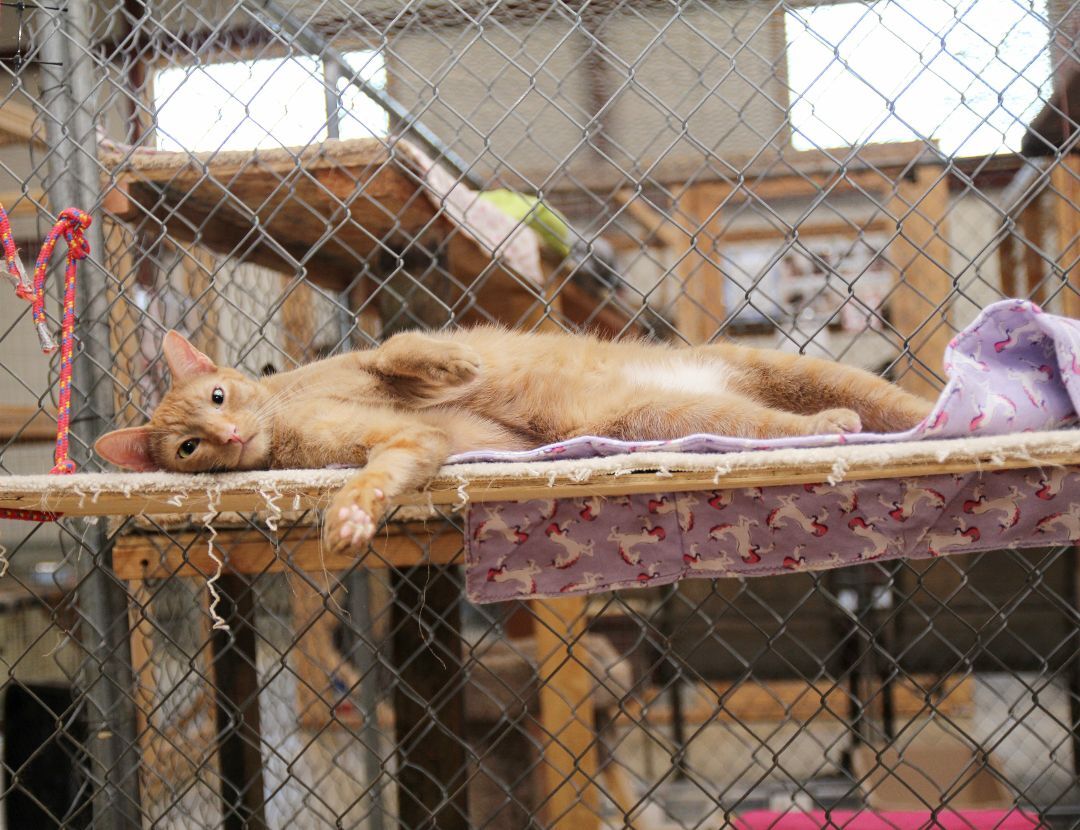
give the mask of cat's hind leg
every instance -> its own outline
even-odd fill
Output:
[[[858,413],[864,429],[874,432],[904,431],[917,425],[929,415],[933,404],[867,371],[828,360],[727,344],[700,347],[703,354],[718,356],[730,368],[732,388],[768,406],[806,415],[834,408],[850,409]]]
[[[704,393],[700,395],[648,388],[637,391],[632,401],[608,408],[575,431],[577,435],[591,435],[628,440],[665,440],[701,433],[747,438],[771,438],[858,432],[862,428],[857,412],[844,408],[834,408],[806,415],[769,407],[738,393]]]

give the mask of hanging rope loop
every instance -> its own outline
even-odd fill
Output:
[[[33,295],[31,284],[17,252],[7,213],[0,205],[0,244],[2,244],[7,275],[13,282],[17,296],[25,300],[31,300]]]
[[[57,345],[48,327],[45,311],[45,285],[49,263],[56,245],[61,237],[65,239],[68,247],[64,279],[64,290],[61,334],[56,447],[51,474],[69,474],[75,471],[75,463],[68,457],[71,408],[71,390],[75,337],[75,309],[77,262],[90,255],[90,246],[85,234],[92,221],[91,216],[81,209],[69,208],[63,210],[45,238],[38,255],[31,284],[19,260],[9,219],[4,209],[0,205],[0,244],[3,248],[6,272],[13,282],[17,296],[32,302],[32,316],[42,351],[46,354],[56,352]],[[0,518],[13,518],[40,521],[56,520],[59,514],[28,510],[0,510]]]

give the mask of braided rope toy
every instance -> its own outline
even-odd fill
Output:
[[[44,291],[48,265],[57,242],[62,235],[68,245],[64,282],[63,312],[61,329],[59,393],[56,446],[51,474],[68,474],[75,472],[75,463],[68,458],[71,408],[70,402],[74,349],[76,279],[77,261],[87,257],[91,250],[84,233],[93,221],[89,214],[76,208],[68,208],[61,212],[57,221],[45,237],[35,264],[32,285],[18,257],[9,219],[5,210],[0,205],[0,244],[3,248],[6,272],[13,282],[17,296],[32,303],[32,317],[43,353],[52,354],[58,347],[48,328],[44,307]],[[37,522],[54,521],[62,514],[34,510],[14,509],[0,509],[0,518],[29,520]]]

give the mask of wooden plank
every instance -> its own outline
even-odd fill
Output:
[[[136,234],[126,225],[106,215],[101,222],[105,248],[103,258],[106,270],[115,278],[106,282],[109,312],[109,343],[112,359],[110,370],[113,379],[115,422],[121,425],[140,423],[144,417],[139,405],[145,404],[136,381],[143,371],[138,331],[141,313],[135,302],[135,288],[141,277],[148,277],[155,267],[151,257],[142,244],[145,237]]]
[[[0,408],[0,441],[14,441],[18,443],[45,442],[52,442],[56,440],[56,417],[55,413],[45,411],[36,406],[28,405],[14,405],[2,404]]]
[[[225,559],[224,572],[250,575],[288,571],[300,571],[316,574],[349,570],[357,566],[366,568],[405,567],[423,563],[443,565],[457,562],[462,558],[463,546],[460,534],[453,531],[434,533],[421,526],[409,526],[407,536],[400,526],[391,525],[395,533],[381,533],[372,540],[370,550],[358,557],[352,554],[342,555],[323,549],[317,531],[311,528],[309,537],[293,542],[282,540],[281,550],[276,550],[266,537],[254,531],[219,531],[214,544],[218,554]],[[181,533],[164,533],[129,535],[118,538],[113,553],[113,569],[118,578],[128,580],[173,577],[204,577],[215,572],[216,564],[209,556],[206,533],[189,531]]]
[[[600,794],[595,783],[598,769],[596,724],[593,697],[594,677],[583,661],[588,659],[582,649],[574,647],[584,633],[587,620],[585,597],[569,597],[553,601],[535,600],[531,603],[536,619],[534,632],[538,664],[540,740],[542,744],[543,808],[547,820],[545,826],[554,830],[592,830],[600,827],[599,808]]]
[[[164,182],[177,186],[194,184],[205,178],[209,170],[220,182],[257,169],[268,181],[291,171],[303,170],[309,172],[350,168],[370,170],[369,177],[384,169],[391,157],[384,140],[371,138],[346,141],[330,141],[298,148],[278,148],[260,149],[256,157],[248,150],[213,151],[199,152],[143,150],[120,147],[110,142],[101,142],[101,163],[108,169],[121,169],[120,179],[144,182]]]
[[[214,283],[220,264],[219,259],[208,249],[195,245],[182,249],[171,243],[166,243],[168,249],[176,251],[179,256],[179,269],[166,277],[187,297],[196,303],[197,313],[190,315],[199,322],[190,337],[194,345],[214,360],[220,362],[222,358],[219,304],[217,290]]]
[[[871,195],[893,190],[897,180],[882,170],[837,170],[822,173],[787,175],[762,175],[756,178],[747,176],[740,178],[738,187],[732,189],[728,205],[736,205],[745,200],[768,203],[784,200],[808,199],[825,195],[837,195],[860,191]]]
[[[1025,280],[1024,295],[1040,305],[1045,304],[1046,287],[1044,281],[1047,263],[1043,256],[1045,227],[1046,220],[1043,199],[1038,197],[1031,200],[1020,214],[1020,224],[1027,244],[1023,247],[1023,259]]]
[[[47,205],[47,197],[44,191],[37,189],[31,191],[15,190],[0,192],[0,203],[5,209],[8,214],[9,218],[24,217],[36,218],[39,214],[39,205]],[[3,109],[0,109],[0,117],[3,113]]]
[[[1000,276],[1000,289],[1003,297],[1015,297],[1018,282],[1017,278],[1018,274],[1016,258],[1017,237],[1014,232],[1007,232],[999,244],[997,251],[997,257]]]
[[[839,681],[821,680],[814,683],[779,679],[770,681],[700,682],[690,684],[685,691],[684,717],[687,725],[696,726],[711,722],[738,723],[824,723],[831,719],[844,719],[850,700],[849,690]],[[917,675],[899,679],[892,684],[894,716],[910,718],[929,713],[931,704],[935,712],[951,717],[968,717],[974,708],[974,682],[970,676],[956,675],[945,678]],[[667,726],[673,721],[671,707],[665,702],[666,688],[647,687],[618,711],[613,726],[626,727],[646,720],[651,726]],[[880,709],[882,698],[872,687],[867,695],[875,709]],[[929,702],[925,689],[938,690]]]
[[[312,289],[305,283],[299,282],[290,289],[291,278],[281,274],[279,278],[281,292],[289,291],[282,301],[280,311],[284,336],[282,345],[289,358],[297,365],[302,365],[314,358],[315,318]]]
[[[400,761],[397,769],[398,815],[401,827],[469,830],[468,797],[469,766],[465,743],[464,689],[467,684],[462,674],[462,644],[460,632],[461,589],[447,568],[417,567],[392,571],[393,600],[392,607],[392,664],[397,676],[394,686],[394,738]]]
[[[771,227],[730,230],[724,234],[723,241],[728,244],[764,240],[781,240],[793,237],[836,236],[855,238],[868,234],[891,232],[895,225],[880,217],[865,224],[846,222],[816,223],[801,223],[793,229],[779,229]]]
[[[641,197],[626,189],[615,192],[614,201],[618,204],[624,206],[628,215],[641,226],[643,231],[641,235],[642,243],[648,245],[657,242],[662,246],[677,249],[684,248],[689,240],[689,233],[671,217],[664,214]]]
[[[641,333],[641,326],[639,322],[631,320],[627,314],[612,303],[597,309],[597,297],[574,282],[566,282],[558,290],[558,295],[554,298],[558,303],[557,309],[568,320],[576,325],[584,326],[587,331],[611,338],[637,335]]]
[[[821,150],[794,151],[789,148],[714,159],[716,163],[702,168],[700,156],[678,157],[659,159],[638,159],[639,168],[649,170],[648,181],[670,187],[690,180],[700,183],[740,177],[748,180],[782,176],[790,178],[834,173],[841,168],[849,174],[866,170],[895,174],[901,172],[923,159],[929,161],[940,158],[940,153],[925,141],[881,143]],[[583,188],[608,194],[615,187],[626,183],[614,181],[610,171],[600,164],[594,169],[584,168],[571,177],[561,177],[545,190],[553,194],[570,190],[578,192]]]
[[[40,130],[35,135],[34,124],[38,115],[32,106],[8,99],[0,107],[0,133],[8,140],[0,141],[5,144],[15,142],[44,144],[44,131]]]
[[[927,398],[937,398],[940,384],[933,382],[931,372],[942,374],[944,350],[954,334],[948,315],[954,283],[948,269],[950,258],[946,224],[949,195],[947,178],[942,167],[929,165],[916,168],[911,175],[898,182],[887,209],[898,224],[900,232],[888,249],[888,260],[901,271],[900,281],[888,302],[892,325],[907,344],[909,356],[907,370],[901,373],[900,384],[909,391]]]
[[[463,501],[482,502],[705,490],[823,482],[843,468],[845,481],[1080,464],[1080,435],[1061,431],[951,440],[918,441],[899,445],[879,445],[890,457],[884,461],[874,446],[842,445],[777,452],[757,451],[724,454],[723,458],[665,455],[662,461],[650,460],[646,453],[625,462],[624,469],[604,469],[604,461],[584,460],[578,465],[513,465],[513,472],[503,472],[503,465],[494,464],[463,479],[452,468],[431,480],[425,490],[401,496],[396,502],[405,505],[455,505]],[[0,504],[1,508],[48,510],[74,515],[201,514],[209,511],[267,511],[266,488],[276,493],[275,504],[297,510],[324,508],[328,494],[335,491],[348,479],[349,471],[304,471],[292,478],[291,471],[270,471],[243,479],[248,483],[227,485],[227,476],[199,476],[199,489],[192,489],[191,478],[179,476],[175,485],[152,474],[77,474],[69,476],[0,476]]]
[[[678,201],[677,213],[682,221],[690,227],[692,236],[683,243],[683,250],[677,250],[678,261],[676,271],[681,283],[681,291],[676,303],[676,323],[679,333],[692,345],[709,342],[725,319],[724,275],[718,264],[720,259],[720,238],[723,232],[721,206],[731,189],[727,184],[705,183],[688,186]]]
[[[1074,155],[1068,155],[1056,163],[1051,171],[1051,183],[1055,196],[1052,202],[1053,222],[1057,237],[1057,264],[1066,281],[1062,294],[1062,313],[1069,317],[1080,318],[1080,158]]]

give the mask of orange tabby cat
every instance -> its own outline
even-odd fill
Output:
[[[821,360],[724,344],[683,348],[637,342],[614,343],[583,335],[513,333],[491,327],[444,333],[402,332],[375,349],[348,353],[256,381],[213,362],[174,331],[166,334],[163,350],[174,381],[148,425],[111,432],[97,441],[96,452],[116,465],[137,470],[167,469],[183,472],[364,465],[334,498],[326,517],[326,539],[336,550],[358,546],[371,537],[389,502],[431,478],[449,454],[479,449],[522,449],[586,434],[626,439],[670,439],[700,432],[757,438],[911,428],[929,414],[930,404],[864,371]]]

